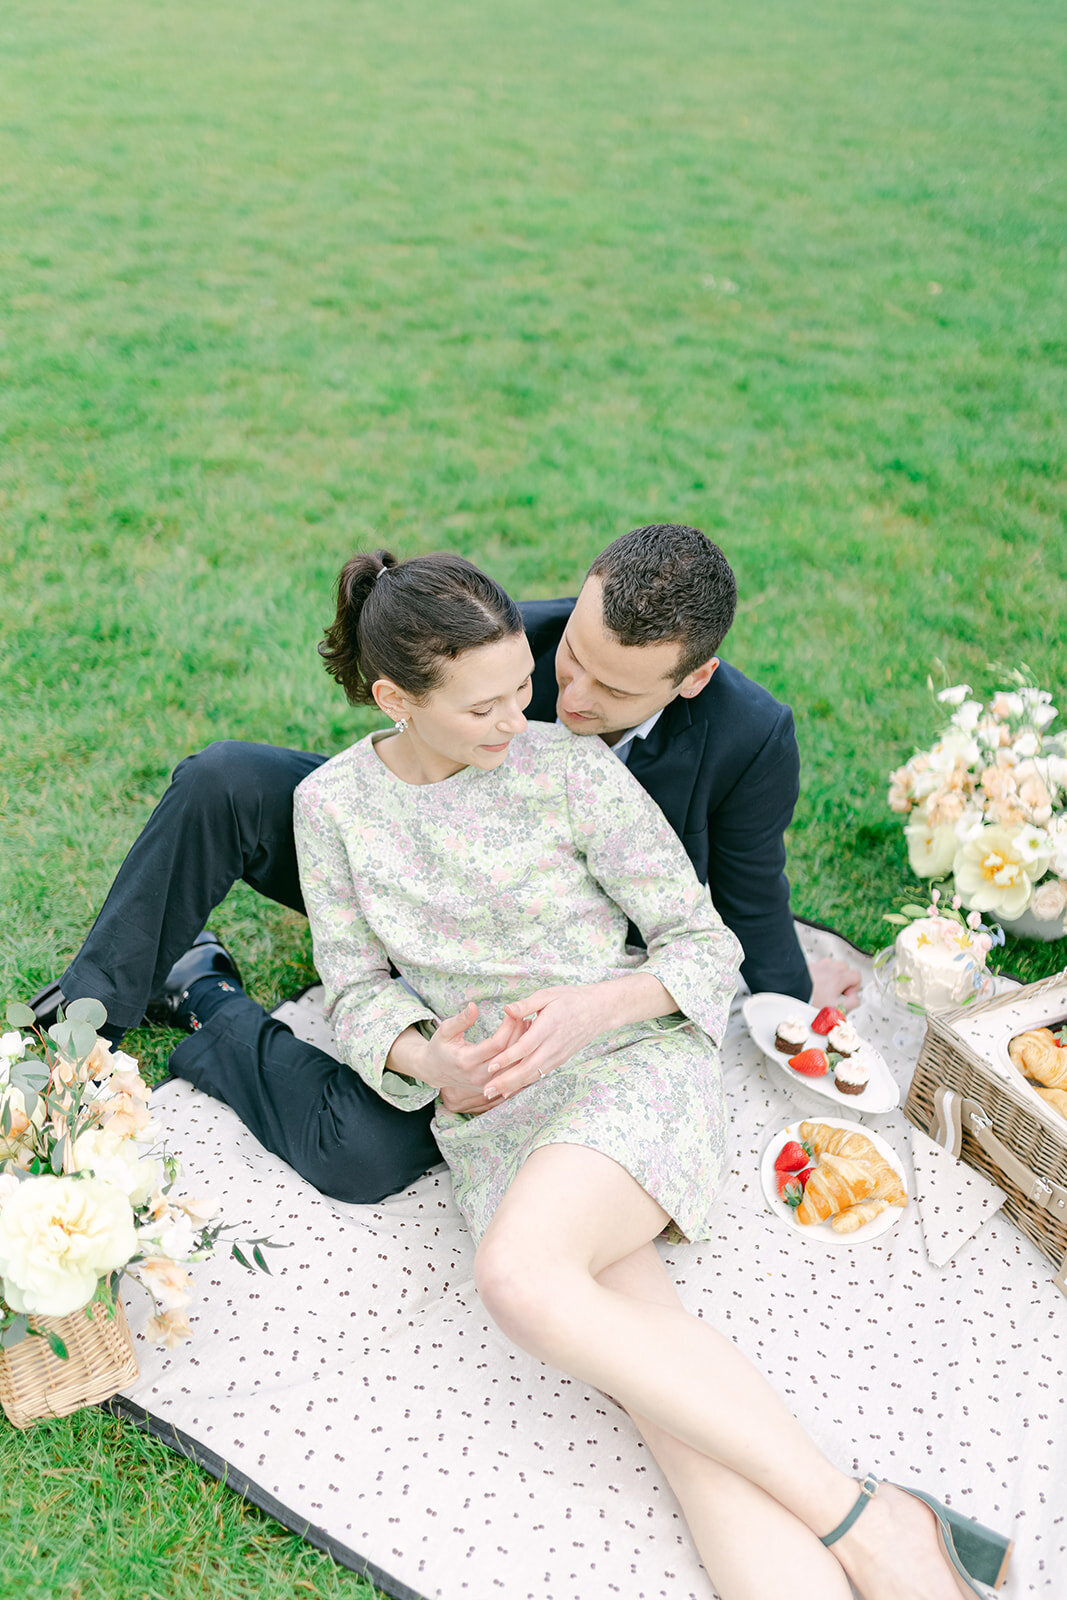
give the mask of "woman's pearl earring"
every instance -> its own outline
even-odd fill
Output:
[[[402,718],[395,721],[394,724],[395,729],[398,733],[402,733],[406,731],[408,726],[408,722],[406,718]]]

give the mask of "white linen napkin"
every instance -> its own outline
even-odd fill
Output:
[[[985,1224],[1002,1206],[1006,1197],[1004,1191],[967,1166],[913,1125],[910,1131],[916,1182],[916,1201],[920,1213],[927,1256],[932,1266],[943,1267],[962,1246],[974,1238]]]

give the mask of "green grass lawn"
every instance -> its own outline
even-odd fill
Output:
[[[901,832],[885,805],[885,777],[937,724],[923,685],[936,659],[980,689],[996,685],[988,661],[1026,662],[1065,704],[1064,369],[1064,17],[1031,0],[861,6],[834,0],[727,7],[709,0],[472,5],[468,0],[306,0],[298,5],[11,0],[0,20],[0,696],[3,716],[1,994],[24,996],[66,963],[175,761],[214,738],[236,736],[333,752],[370,725],[346,706],[315,655],[337,569],[352,549],[383,541],[401,555],[448,545],[489,567],[520,598],[575,591],[589,557],[619,531],[648,520],[690,520],[722,543],[738,572],[743,605],[726,654],[795,707],[806,771],[790,852],[795,907],[872,949],[886,941],[881,916],[907,881]],[[93,1412],[19,1436],[0,1428],[0,1483],[8,1526],[0,1596],[368,1595],[369,1591],[152,1442]],[[302,921],[238,891],[216,916],[260,999],[273,999],[308,979],[310,950]],[[1008,948],[1009,967],[1036,977],[1067,963],[1067,945]],[[156,1070],[166,1037],[138,1036]]]

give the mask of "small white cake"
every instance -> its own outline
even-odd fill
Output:
[[[942,917],[928,917],[915,920],[900,931],[895,942],[896,973],[894,983],[901,999],[934,1011],[959,1006],[974,992],[974,970],[984,964],[975,950],[970,930],[954,920]]]

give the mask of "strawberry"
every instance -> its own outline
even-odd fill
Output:
[[[774,1161],[775,1172],[799,1173],[809,1166],[814,1153],[809,1144],[791,1140],[782,1146]]]
[[[819,1077],[827,1074],[829,1069],[827,1054],[823,1050],[813,1048],[804,1051],[789,1060],[788,1065],[800,1074],[809,1077]]]
[[[828,1035],[834,1027],[846,1020],[844,1014],[837,1008],[826,1006],[819,1011],[811,1024],[812,1031],[821,1035]]]
[[[801,1204],[804,1194],[804,1185],[797,1173],[783,1172],[777,1173],[777,1189],[779,1197],[789,1208],[796,1208]]]

